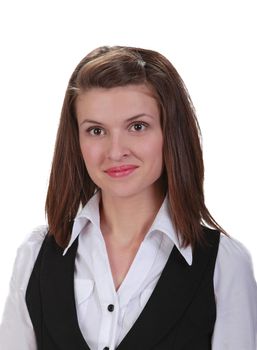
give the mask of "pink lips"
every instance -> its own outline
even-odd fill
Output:
[[[114,177],[121,177],[126,176],[132,173],[137,167],[138,166],[132,165],[125,165],[121,166],[115,167],[110,168],[105,171],[109,176]]]

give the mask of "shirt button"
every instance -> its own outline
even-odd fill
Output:
[[[109,347],[104,347],[104,349],[102,350],[109,350]]]
[[[109,304],[107,308],[108,310],[108,311],[112,312],[114,309],[114,305],[113,304]]]

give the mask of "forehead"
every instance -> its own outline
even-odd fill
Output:
[[[100,117],[106,115],[130,117],[134,114],[145,113],[149,113],[159,116],[159,111],[158,104],[153,91],[150,87],[143,84],[139,85],[131,85],[120,87],[108,88],[93,88],[81,93],[77,98],[75,103],[77,118],[89,117]]]

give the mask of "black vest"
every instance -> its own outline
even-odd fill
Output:
[[[176,247],[174,247],[158,282],[148,302],[133,326],[116,349],[121,350],[211,350],[211,339],[216,317],[216,308],[213,283],[213,277],[220,236],[219,232],[204,227],[206,239],[208,244],[204,247],[198,246],[194,249],[192,266],[188,265]],[[74,270],[78,239],[76,239],[64,257],[63,251],[56,243],[53,236],[47,236],[43,243],[30,278],[26,293],[26,302],[36,335],[38,350],[90,350],[80,331],[77,318],[74,294]]]

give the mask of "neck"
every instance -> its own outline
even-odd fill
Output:
[[[141,242],[144,238],[150,227],[164,199],[165,195],[160,191],[154,190],[141,193],[139,195],[125,198],[109,196],[102,192],[102,198],[100,207],[101,227],[105,239],[112,239],[124,246],[128,246],[136,242]]]

